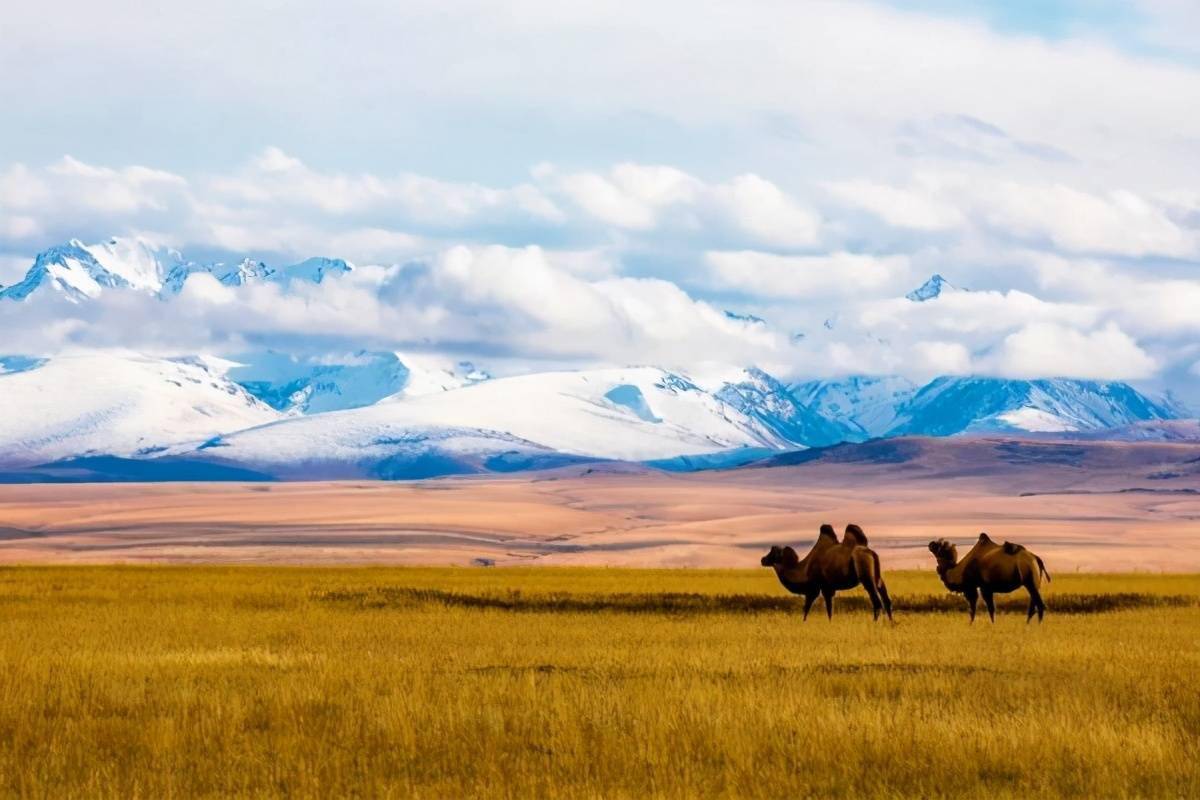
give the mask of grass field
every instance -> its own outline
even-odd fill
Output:
[[[1053,576],[1045,625],[1026,626],[1022,612],[1006,609],[997,623],[968,626],[964,607],[947,598],[932,573],[889,574],[898,624],[873,624],[862,602],[841,601],[832,624],[819,616],[801,624],[796,608],[768,571],[705,571],[145,567],[23,567],[0,569],[0,794],[54,797],[178,797],[208,795],[492,797],[828,797],[1196,796],[1200,782],[1200,576]]]

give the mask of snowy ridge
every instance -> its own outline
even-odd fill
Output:
[[[108,288],[125,288],[153,292],[161,290],[163,274],[180,263],[179,253],[157,248],[146,240],[113,238],[104,243],[88,246],[77,240],[52,248],[39,254],[22,281],[0,291],[0,299],[23,300],[42,287],[58,292],[71,302],[80,302],[97,296]]]
[[[782,383],[760,369],[753,368],[744,370],[739,380],[727,382],[714,396],[746,415],[773,436],[785,442],[810,446],[824,446],[843,441],[847,438],[847,429],[836,420],[825,416],[801,401]]]
[[[367,406],[388,398],[409,397],[445,391],[485,380],[490,376],[467,362],[450,363],[433,357],[418,357],[386,351],[376,352],[360,351],[351,355],[334,357],[301,357],[273,351],[241,354],[228,371],[228,376],[251,394],[277,410],[291,414],[310,414]]]
[[[895,426],[898,410],[917,392],[917,386],[907,379],[899,376],[850,376],[839,380],[818,380],[792,385],[791,390],[798,402],[840,426],[848,440],[861,440],[883,436]]]
[[[317,452],[348,457],[375,442],[408,436],[410,431],[444,430],[489,432],[491,442],[498,435],[558,453],[584,457],[640,461],[715,452],[744,447],[788,448],[794,444],[696,385],[687,378],[658,368],[637,368],[544,373],[490,380],[435,394],[391,397],[372,406],[291,420],[221,438],[221,457],[242,463],[265,464],[311,458]]]
[[[237,286],[259,282],[276,282],[286,286],[293,281],[306,281],[319,284],[330,275],[342,274],[353,270],[353,265],[341,259],[311,258],[296,264],[276,268],[248,257],[230,266],[222,262],[204,263],[185,261],[181,254],[139,237],[114,237],[101,244],[86,245],[78,240],[53,247],[39,254],[21,282],[0,290],[0,299],[23,301],[39,290],[54,290],[76,304],[96,297],[108,289],[128,289],[166,297],[179,293],[191,275],[201,273],[210,274],[224,285]]]
[[[85,456],[181,459],[251,470],[276,477],[406,477],[537,468],[595,459],[641,462],[673,469],[732,467],[782,451],[883,436],[942,436],[981,432],[1070,434],[1121,429],[1113,438],[1188,438],[1195,426],[1162,424],[1178,414],[1125,384],[1060,379],[1028,381],[973,377],[941,377],[918,389],[902,378],[855,377],[787,386],[759,368],[714,367],[696,378],[651,366],[538,373],[493,379],[474,365],[425,356],[362,351],[335,358],[252,352],[234,361],[210,356],[164,359],[133,354],[85,353],[44,358],[0,356],[0,395],[8,412],[0,418],[0,465],[27,465]]]
[[[129,456],[151,451],[173,443],[206,439],[222,432],[261,424],[278,419],[278,414],[196,360],[175,361],[135,355],[91,354],[58,356],[20,370],[0,374],[0,392],[6,412],[0,416],[0,464],[31,464],[88,454]]]
[[[923,435],[942,436],[970,432],[997,432],[1010,431],[1055,432],[1107,429],[1145,420],[1169,419],[1175,416],[1171,410],[1143,395],[1125,383],[1061,379],[1021,380],[979,377],[941,377],[927,384],[897,411],[897,422],[888,435]]]

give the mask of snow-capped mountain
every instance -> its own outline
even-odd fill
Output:
[[[833,418],[824,416],[809,404],[802,402],[781,382],[758,368],[744,370],[740,380],[731,381],[715,392],[715,397],[753,419],[764,429],[783,441],[812,446],[825,446],[846,440],[848,429]]]
[[[4,412],[0,417],[0,464],[33,464],[88,454],[131,456],[178,442],[205,440],[219,433],[242,429],[279,419],[279,414],[246,393],[202,360],[166,360],[134,355],[92,353],[37,360],[16,360],[16,367],[0,373],[0,391]],[[15,360],[4,359],[9,367]]]
[[[887,433],[892,436],[915,435],[944,436],[967,432],[1016,431],[1041,432],[1085,431],[1117,427],[1144,420],[1171,419],[1174,413],[1124,383],[1061,379],[1021,380],[980,377],[940,377],[925,385],[897,410],[896,423]]]
[[[367,406],[393,395],[416,396],[444,391],[488,379],[489,375],[468,362],[444,363],[433,357],[410,356],[393,352],[359,352],[348,356],[308,358],[270,351],[239,355],[227,375],[248,392],[277,410],[294,414],[308,414]]]
[[[370,406],[296,418],[214,439],[191,452],[176,448],[174,454],[215,459],[280,475],[294,470],[330,475],[353,473],[376,474],[397,463],[411,474],[415,460],[424,459],[430,469],[443,461],[456,472],[471,465],[495,469],[519,468],[523,464],[547,465],[556,458],[652,461],[749,448],[779,449],[797,446],[774,430],[681,375],[654,367],[542,373],[490,380],[435,394],[412,396],[402,392]]]
[[[351,271],[354,266],[341,259],[311,258],[296,264],[277,268],[249,258],[233,264],[187,262],[179,252],[159,246],[143,238],[114,237],[103,243],[87,245],[78,240],[53,247],[39,254],[21,282],[0,290],[0,299],[23,300],[39,290],[55,290],[73,302],[81,302],[98,296],[107,289],[130,289],[166,297],[179,294],[191,274],[209,273],[224,285],[239,286],[256,282],[274,282],[286,285],[294,281],[322,282],[327,276]]]
[[[109,288],[127,288],[156,293],[161,289],[163,276],[183,262],[178,253],[156,247],[144,240],[113,238],[101,244],[85,245],[77,240],[51,248],[38,255],[23,280],[0,291],[0,299],[23,300],[42,287],[58,292],[74,303],[93,298]]]
[[[434,425],[502,431],[564,453],[636,461],[660,459],[746,447],[790,447],[795,445],[683,375],[654,367],[537,373],[491,380],[443,393],[412,397],[396,396],[377,404],[395,419],[413,425]]]
[[[592,459],[560,453],[550,448],[498,431],[437,425],[411,425],[395,422],[388,409],[379,405],[295,418],[207,440],[198,447],[172,448],[171,455],[192,461],[205,460],[224,465],[232,464],[283,479],[328,479],[370,477],[388,480],[411,479],[481,472],[503,472],[554,467]]]
[[[949,282],[941,274],[934,274],[921,286],[905,295],[906,299],[915,302],[924,302],[935,299],[945,293],[963,291]]]
[[[1200,419],[1149,420],[1111,429],[1070,434],[1068,438],[1094,440],[1121,441],[1200,442]]]
[[[651,366],[540,373],[494,379],[472,366],[388,352],[363,352],[338,358],[299,358],[277,353],[250,354],[236,362],[208,357],[165,359],[126,354],[89,353],[42,358],[0,357],[0,393],[6,413],[0,419],[0,465],[28,465],[90,455],[177,459],[240,468],[275,477],[406,477],[537,468],[595,459],[647,462],[683,469],[734,464],[779,451],[882,436],[940,436],[979,432],[1088,432],[1124,427],[1115,438],[1168,438],[1189,435],[1192,428],[1132,424],[1174,418],[1172,409],[1119,382],[943,377],[917,390],[903,378],[856,377],[799,384],[790,390],[763,370],[718,368],[695,378]]]
[[[177,266],[166,275],[162,290],[162,294],[179,294],[189,277],[200,272],[211,275],[221,284],[234,287],[255,283],[273,282],[286,286],[295,281],[304,281],[320,284],[327,276],[346,273],[353,270],[353,265],[341,259],[314,257],[296,264],[276,268],[268,265],[264,262],[248,258],[230,266],[222,262],[200,264],[191,262]]]
[[[897,413],[915,393],[918,387],[911,381],[901,376],[850,376],[833,380],[817,380],[794,384],[790,389],[799,404],[842,428],[844,440],[861,440],[883,436],[895,426]]]

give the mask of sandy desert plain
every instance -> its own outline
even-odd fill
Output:
[[[927,543],[938,536],[968,544],[982,531],[1035,548],[1057,572],[1200,571],[1200,444],[911,439],[882,441],[790,456],[770,467],[684,473],[659,472],[625,465],[578,466],[547,472],[406,482],[75,484],[0,485],[0,557],[8,562],[133,562],[304,564],[513,565],[737,568],[757,565],[761,552],[773,544],[811,543],[821,522],[862,524],[887,569],[932,569]]]
[[[1200,460],[1197,445],[903,440],[790,456],[773,467],[675,475],[610,464],[528,475],[453,478],[413,482],[0,485],[0,795],[74,797],[292,796],[297,797],[1186,797],[1200,784]],[[881,556],[896,607],[896,624],[873,623],[860,590],[839,596],[834,617],[801,622],[798,604],[757,561],[770,543],[807,544],[822,521],[861,523]],[[980,530],[1026,544],[1044,557],[1051,574],[1046,623],[1025,625],[1023,594],[1003,601],[996,624],[968,624],[963,603],[940,586],[925,544],[940,535],[968,544]]]

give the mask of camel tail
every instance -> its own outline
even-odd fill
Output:
[[[1042,575],[1046,580],[1047,582],[1051,582],[1051,577],[1045,567],[1041,557],[1034,555]]]
[[[875,566],[875,580],[877,585],[882,585],[884,581],[882,573],[880,558],[874,550],[869,550]]]

